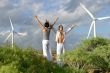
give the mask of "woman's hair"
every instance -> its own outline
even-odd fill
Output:
[[[59,25],[58,30],[59,31],[59,35],[63,35],[64,37],[63,26],[61,25]],[[63,30],[60,30],[61,29]]]
[[[63,31],[63,26],[61,25],[59,25],[58,29],[59,31],[61,27]]]
[[[46,19],[46,21],[44,25],[45,27],[49,27],[49,23]]]

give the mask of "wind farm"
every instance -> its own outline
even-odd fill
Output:
[[[5,0],[0,0],[0,73],[110,73],[110,0],[58,0]]]

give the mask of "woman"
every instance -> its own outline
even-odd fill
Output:
[[[35,18],[37,20],[38,24],[42,30],[43,34],[42,47],[43,45],[43,55],[46,59],[47,58],[48,61],[52,61],[52,57],[51,50],[49,44],[49,39],[50,33],[54,25],[58,19],[58,17],[56,18],[54,23],[51,25],[46,19],[45,25],[44,23],[44,27],[36,15]]]
[[[57,63],[60,64],[61,63],[61,59],[60,58],[61,54],[64,54],[64,50],[65,52],[64,48],[65,36],[68,32],[72,30],[72,28],[73,28],[77,25],[73,25],[65,32],[64,33],[63,26],[61,24],[58,28],[58,30],[56,34],[56,40],[55,40],[57,43]]]

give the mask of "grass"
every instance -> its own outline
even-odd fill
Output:
[[[32,48],[19,48],[18,46],[14,46],[13,50],[9,45],[0,46],[0,73],[109,73],[110,71],[110,41],[109,39],[101,38],[93,38],[91,39],[82,41],[80,45],[79,45],[73,50],[66,51],[66,53],[61,57],[63,62],[64,62],[64,65],[62,66],[57,65],[54,61],[56,60],[56,53],[54,50],[53,53],[52,51],[54,60],[52,62],[48,62],[42,55],[42,51],[39,51]]]
[[[5,46],[1,46],[3,47],[0,47],[0,73],[64,73],[65,71],[65,69],[61,67],[59,67],[56,63],[52,62],[48,62],[45,58],[42,57],[42,52],[36,50],[31,48],[28,48],[22,49],[16,46],[15,45],[13,49],[9,47]]]

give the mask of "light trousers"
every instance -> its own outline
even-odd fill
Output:
[[[58,64],[61,63],[61,58],[60,58],[63,53],[64,55],[65,49],[64,48],[64,44],[62,43],[57,43],[57,62]]]
[[[49,40],[44,40],[42,41],[43,51],[43,55],[48,61],[52,61],[52,56],[51,49],[49,45]]]

